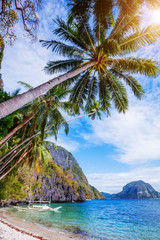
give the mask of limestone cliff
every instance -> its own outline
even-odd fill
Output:
[[[29,200],[29,199],[39,201],[37,200],[56,202],[63,202],[84,201],[87,199],[100,199],[104,197],[99,191],[89,185],[87,179],[84,174],[82,170],[76,160],[70,152],[60,146],[56,151],[50,147],[50,151],[54,161],[49,163],[42,168],[39,173],[37,171],[35,167],[30,168],[25,165],[14,175],[8,177],[0,182],[0,199],[10,199],[18,201]]]

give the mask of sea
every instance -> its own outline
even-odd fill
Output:
[[[17,217],[25,221],[37,224],[42,227],[48,229],[55,231],[55,230],[73,233],[79,236],[83,239],[94,240],[155,240],[160,240],[160,199],[151,199],[137,200],[89,200],[85,202],[81,203],[69,203],[57,204],[53,203],[47,205],[53,208],[61,206],[63,207],[56,212],[43,212],[27,210],[28,211],[19,211],[14,208],[9,208],[8,211],[11,211]]]

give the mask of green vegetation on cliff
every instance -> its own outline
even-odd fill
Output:
[[[9,176],[0,181],[0,199],[3,200],[9,200],[9,199],[18,201],[29,200],[45,200],[55,202],[61,202],[84,201],[87,199],[99,199],[105,197],[100,193],[95,188],[90,186],[83,172],[74,158],[71,153],[59,146],[57,150],[52,148],[50,149],[52,156],[54,160],[48,162],[45,166],[44,164],[38,173],[36,166],[34,164],[31,168],[26,164],[22,167],[17,170],[16,173]],[[50,142],[49,147],[53,146]]]

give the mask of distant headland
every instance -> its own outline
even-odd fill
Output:
[[[103,195],[108,199],[155,199],[160,198],[160,193],[155,190],[149,183],[145,183],[144,181],[140,180],[139,181],[135,181],[131,182],[124,186],[122,191],[116,194],[112,194],[104,193],[103,191]]]

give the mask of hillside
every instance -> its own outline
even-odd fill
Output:
[[[119,193],[112,197],[114,199],[145,199],[160,198],[160,193],[156,191],[155,190],[151,185],[140,180],[138,181],[136,181],[128,183],[127,185],[123,187],[123,190]]]
[[[111,194],[103,192],[101,192],[105,197],[107,199],[112,199],[115,195],[116,194]]]
[[[60,147],[56,150],[50,147],[50,151],[53,158],[53,162],[49,162],[48,164],[43,166],[38,174],[36,167],[29,167],[25,165],[20,169],[18,171],[15,176],[9,176],[0,182],[0,199],[8,200],[9,199],[19,201],[29,200],[59,202],[63,202],[84,201],[87,199],[99,199],[104,197],[99,191],[89,185],[88,181],[79,165],[73,155],[64,148]]]

